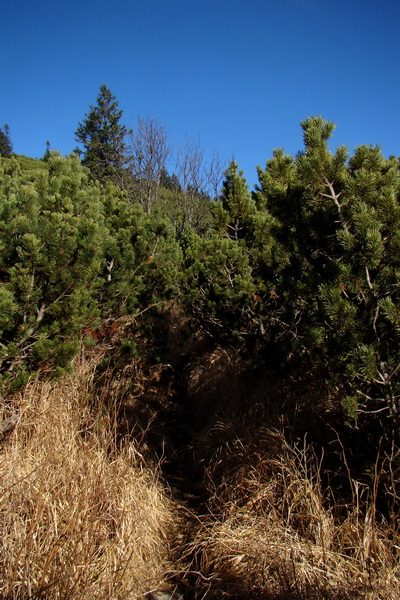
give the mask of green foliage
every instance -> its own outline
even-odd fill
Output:
[[[174,237],[172,226],[157,213],[148,214],[138,205],[132,205],[123,194],[109,185],[105,191],[104,207],[105,221],[108,233],[104,240],[104,262],[103,271],[106,284],[102,289],[99,301],[103,315],[111,316],[130,314],[140,307],[157,304],[166,300],[177,290],[180,275],[181,251]]]
[[[252,277],[248,254],[235,242],[229,239],[216,237],[206,238],[189,231],[186,236],[184,251],[185,258],[184,265],[184,286],[186,294],[186,300],[194,313],[204,327],[209,331],[217,330],[220,335],[244,335],[247,331],[247,327],[253,327],[250,317],[252,296],[256,293],[255,283]]]
[[[255,361],[277,356],[282,364],[305,364],[330,383],[339,399],[337,405],[349,425],[354,423],[390,443],[397,439],[400,423],[400,204],[400,169],[396,158],[384,159],[378,147],[359,146],[351,158],[343,146],[332,153],[328,145],[335,126],[318,116],[303,121],[304,150],[293,158],[279,148],[258,172],[259,183],[252,193],[235,161],[228,166],[220,196],[213,201],[188,173],[200,168],[198,159],[183,161],[188,175],[180,181],[163,170],[157,183],[157,198],[150,208],[131,201],[123,186],[115,185],[124,175],[126,128],[119,124],[122,114],[108,88],[102,85],[98,102],[78,129],[77,137],[85,146],[84,162],[90,169],[81,167],[77,155],[64,158],[50,151],[44,162],[15,156],[0,159],[0,355],[2,377],[10,389],[27,380],[32,369],[66,370],[87,327],[102,318],[136,317],[176,296],[208,334],[258,352]],[[126,353],[133,356],[136,348],[126,341]]]
[[[83,121],[79,124],[75,134],[77,141],[83,144],[84,148],[83,165],[88,167],[94,178],[100,181],[110,180],[118,183],[122,181],[124,173],[123,169],[127,162],[125,138],[128,132],[127,127],[120,124],[123,110],[118,110],[118,102],[106,85],[101,85],[96,106],[90,106],[90,110]]]
[[[400,177],[398,161],[385,159],[377,147],[359,147],[347,163],[347,150],[341,147],[333,155],[328,148],[328,141],[335,127],[318,117],[302,122],[306,150],[292,160],[279,149],[268,163],[265,171],[259,170],[260,185],[257,189],[257,202],[276,218],[275,235],[289,249],[288,264],[282,269],[278,289],[284,323],[297,322],[291,350],[300,348],[327,371],[327,375],[347,388],[349,398],[358,397],[365,414],[385,410],[392,420],[397,421],[400,393],[396,375],[400,364],[398,319],[399,305],[399,193]]]
[[[354,396],[344,396],[341,402],[342,409],[345,415],[348,420],[349,425],[357,421],[357,414],[359,407],[359,403],[358,405],[359,397],[352,395]]]
[[[10,157],[12,152],[12,143],[10,138],[10,134],[8,125],[7,124],[2,128],[0,128],[0,156],[6,157]]]
[[[2,159],[0,169],[0,356],[2,379],[6,382],[25,380],[31,370],[42,369],[63,372],[77,352],[82,332],[87,326],[96,322],[99,316],[116,316],[138,312],[166,299],[176,289],[179,278],[180,249],[174,239],[171,226],[157,215],[145,215],[139,207],[132,207],[122,192],[111,185],[104,188],[93,182],[75,154],[65,159],[58,155],[51,155],[46,162],[22,158]]]
[[[212,202],[209,196],[200,190],[191,189],[183,190],[182,189],[176,177],[172,176],[171,180],[173,182],[174,187],[160,188],[158,196],[158,200],[153,210],[160,212],[168,218],[172,225],[175,233],[178,238],[182,236],[187,229],[191,229],[202,235],[209,231],[212,220]]]
[[[2,345],[1,360],[4,367],[11,373],[23,364],[29,364],[32,368],[45,362],[65,366],[77,350],[80,329],[97,313],[91,298],[91,292],[98,284],[98,273],[101,260],[104,230],[98,197],[95,187],[84,191],[88,175],[80,168],[78,157],[49,159],[48,170],[37,177],[35,172],[30,173],[31,182],[20,183],[27,179],[27,174],[19,170],[18,160],[6,166],[8,173],[1,183],[0,225],[2,242],[0,256],[2,323]]]
[[[286,263],[286,251],[274,236],[275,218],[263,209],[258,208],[256,201],[251,195],[245,180],[236,163],[232,162],[226,172],[221,195],[219,201],[214,203],[212,211],[213,219],[210,235],[201,236],[188,233],[185,238],[184,254],[185,258],[185,289],[192,310],[203,327],[215,334],[238,339],[251,339],[260,332],[265,333],[265,316],[264,309],[268,304],[274,312],[275,302],[275,292],[280,272]]]
[[[242,171],[238,172],[238,165],[233,161],[225,173],[225,179],[223,183],[222,194],[219,202],[215,205],[214,212],[214,229],[221,235],[237,241],[245,238],[249,235],[253,225],[252,221],[256,211],[256,205],[250,194],[247,184]]]
[[[306,360],[335,387],[343,390],[342,411],[360,425],[376,418],[382,435],[392,436],[400,425],[399,342],[400,321],[399,294],[400,270],[400,214],[399,201],[400,177],[398,160],[383,158],[379,148],[361,146],[349,160],[347,149],[340,147],[333,154],[327,146],[335,126],[316,116],[303,122],[305,149],[294,158],[277,149],[266,165],[266,170],[258,169],[260,183],[251,195],[242,174],[233,161],[226,172],[221,197],[214,207],[211,233],[206,236],[186,235],[184,249],[185,258],[184,283],[186,297],[193,313],[205,329],[214,335],[255,341],[257,348],[267,348],[285,360]]]

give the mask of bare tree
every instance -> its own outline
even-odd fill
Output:
[[[169,142],[166,127],[151,117],[138,117],[137,126],[134,133],[130,134],[129,152],[130,156],[130,171],[132,180],[133,196],[141,205],[146,212],[150,212],[155,205],[164,202],[164,209],[176,227],[184,228],[190,226],[199,229],[208,219],[210,208],[210,199],[217,198],[223,175],[222,161],[215,151],[208,159],[200,140],[194,141],[186,139],[182,146],[177,149],[172,177],[168,175],[167,167],[172,156],[173,149]],[[170,192],[160,197],[160,188],[167,178]]]
[[[131,172],[134,178],[136,191],[139,201],[146,212],[149,212],[158,200],[161,176],[165,169],[172,151],[168,141],[168,137],[166,127],[151,117],[144,118],[139,116],[136,131],[130,136]]]
[[[213,151],[208,168],[208,184],[209,192],[213,199],[215,199],[219,196],[221,189],[222,183],[224,176],[224,172],[226,168],[226,161],[222,160],[218,152]]]
[[[211,200],[217,197],[223,176],[222,162],[218,154],[214,152],[209,160],[207,160],[205,148],[201,144],[200,140],[192,141],[186,139],[183,147],[178,149],[176,164],[177,182],[176,199],[179,205],[183,229],[186,225],[196,228],[207,218]]]

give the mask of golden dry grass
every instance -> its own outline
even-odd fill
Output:
[[[17,408],[21,416],[19,424],[8,440],[3,442],[0,455],[0,598],[18,599],[35,597],[61,599],[133,599],[163,584],[164,573],[169,569],[169,540],[174,534],[176,515],[174,506],[164,493],[156,472],[149,472],[132,444],[117,442],[111,415],[93,414],[93,402],[91,382],[93,364],[81,359],[73,376],[67,376],[57,383],[35,381],[27,387],[22,396],[2,406],[4,417]]]
[[[204,467],[203,485],[208,491],[207,508],[211,513],[197,530],[192,549],[195,564],[205,583],[197,597],[278,600],[394,600],[400,598],[400,540],[398,522],[387,523],[376,509],[376,490],[353,480],[346,464],[342,470],[348,472],[349,480],[346,484],[353,497],[340,498],[341,490],[324,489],[321,480],[323,474],[325,483],[330,480],[305,440],[301,448],[288,444],[284,431],[292,438],[309,432],[323,444],[324,434],[321,424],[329,422],[335,403],[330,390],[308,372],[296,382],[271,378],[271,374],[253,376],[236,352],[217,347],[193,361],[187,376],[189,394],[196,420],[202,428],[193,443],[195,461]],[[331,452],[328,438],[326,452]]]
[[[174,431],[165,431],[155,407],[168,400],[169,382],[162,383],[156,376],[161,367],[148,368],[149,382],[134,360],[122,371],[105,371],[94,383],[94,375],[102,350],[94,350],[91,361],[82,354],[76,362],[74,374],[55,383],[33,381],[20,397],[10,398],[0,406],[3,420],[19,412],[15,430],[0,440],[0,598],[10,599],[132,600],[144,597],[158,598],[156,590],[172,589],[171,580],[179,581],[187,591],[187,598],[210,600],[233,598],[240,600],[397,600],[400,596],[400,540],[397,523],[386,523],[377,512],[373,494],[367,499],[367,487],[352,481],[353,500],[338,510],[333,496],[321,484],[321,465],[305,442],[301,448],[289,446],[281,430],[266,427],[259,386],[245,396],[240,358],[219,348],[188,366],[186,376],[189,407],[200,427],[191,443],[195,466],[202,475],[202,514],[194,513],[172,501],[165,490],[153,445],[147,463],[140,453],[159,431],[173,437]],[[139,416],[154,396],[160,401],[145,409],[144,429]],[[130,423],[120,423],[129,414]]]
[[[223,588],[230,596],[276,600],[353,600],[357,598],[372,600],[394,600],[400,598],[400,539],[387,524],[376,524],[373,498],[368,507],[353,507],[345,517],[339,517],[322,492],[318,466],[308,448],[294,449],[289,447],[282,434],[262,427],[250,428],[235,439],[225,426],[225,439],[216,450],[207,472],[207,477],[214,517],[198,533],[192,547],[203,573],[213,577],[215,587]],[[220,439],[224,425],[219,424],[215,428]]]

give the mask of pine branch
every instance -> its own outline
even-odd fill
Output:
[[[329,180],[325,177],[325,185],[329,190],[330,194],[322,193],[321,195],[327,198],[332,200],[337,208],[340,222],[343,226],[346,232],[349,232],[348,228],[342,213],[342,208],[346,203],[340,205],[339,199],[343,192],[336,193],[333,187],[333,183],[329,182]]]

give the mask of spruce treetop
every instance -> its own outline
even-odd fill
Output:
[[[7,157],[11,156],[12,150],[12,144],[9,133],[9,127],[6,123],[3,128],[0,128],[0,156]]]
[[[120,180],[123,167],[127,164],[125,138],[128,133],[128,128],[120,123],[123,111],[118,109],[118,102],[106,85],[102,84],[97,99],[97,106],[90,106],[90,110],[78,127],[75,133],[76,140],[84,145],[83,165],[89,168],[94,178],[102,181],[110,179],[116,182]]]

